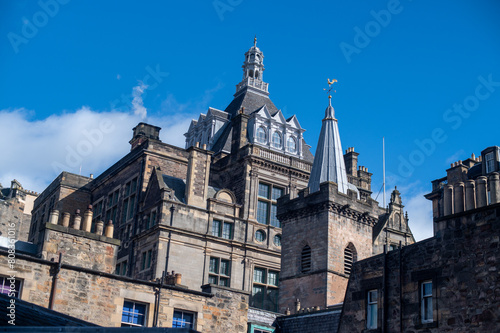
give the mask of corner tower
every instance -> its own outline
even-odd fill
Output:
[[[299,193],[298,198],[292,199],[287,195],[278,200],[278,217],[282,224],[282,254],[280,284],[280,311],[284,312],[288,309],[294,313],[301,307],[305,308],[316,307],[325,308],[343,301],[351,268],[355,261],[372,256],[372,241],[373,227],[377,222],[379,214],[378,203],[370,198],[360,201],[358,189],[348,182],[337,123],[330,101],[325,113],[308,187]]]

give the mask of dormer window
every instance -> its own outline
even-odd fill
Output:
[[[490,153],[485,154],[485,158],[486,172],[487,174],[491,172],[495,171],[494,164],[494,152],[490,152]]]
[[[257,141],[261,143],[266,143],[267,141],[267,134],[265,129],[262,126],[257,129]]]
[[[293,137],[289,137],[287,141],[287,147],[289,152],[292,153],[296,153],[297,151],[297,147],[295,139]]]
[[[281,136],[279,132],[274,132],[272,138],[272,143],[273,147],[278,149],[282,148],[282,140]]]

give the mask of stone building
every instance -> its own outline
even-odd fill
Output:
[[[500,257],[499,253],[500,221],[499,147],[494,146],[483,150],[479,158],[472,157],[466,160],[453,163],[446,176],[432,182],[432,192],[425,196],[433,202],[434,225],[434,237],[397,250],[361,261],[354,265],[346,294],[340,326],[340,332],[368,331],[401,332],[497,332],[500,328],[500,298],[499,285]]]
[[[4,188],[0,183],[0,237],[10,237],[15,239],[27,242],[31,223],[31,212],[33,208],[35,198],[37,197],[38,193],[24,189],[18,181],[14,179],[11,183],[10,187]]]
[[[414,239],[409,228],[407,216],[404,217],[400,194],[396,189],[392,194],[389,208],[385,209],[378,206],[378,202],[371,198],[370,183],[371,174],[363,166],[356,170],[357,154],[350,148],[343,156],[337,120],[331,102],[325,112],[313,166],[307,189],[300,191],[297,199],[286,195],[279,199],[278,216],[282,223],[283,235],[280,287],[280,311],[297,313],[301,308],[326,308],[344,301],[344,296],[352,266],[357,260],[364,259],[392,248],[401,242],[404,246],[413,243]]]
[[[183,286],[181,274],[168,274],[161,279],[150,281],[135,279],[114,274],[117,252],[121,242],[113,237],[113,224],[104,225],[99,221],[94,232],[89,231],[92,219],[89,209],[82,216],[76,215],[60,223],[57,214],[53,212],[43,229],[44,238],[37,251],[30,254],[12,253],[8,250],[0,249],[0,272],[9,273],[9,277],[2,277],[2,292],[9,295],[10,301],[22,304],[26,302],[53,310],[51,314],[53,318],[66,319],[68,315],[100,326],[113,327],[135,327],[139,326],[160,327],[185,327],[197,332],[220,332],[224,330],[243,333],[247,331],[248,305],[249,293],[207,284],[197,291]],[[14,313],[18,324],[26,322],[36,326],[43,325],[43,321],[35,324],[28,318],[29,312],[19,311]],[[8,325],[4,321],[8,317],[2,316],[1,324]]]
[[[358,165],[358,153],[351,147],[343,154],[331,104],[323,124],[333,126],[323,138],[336,140],[334,170],[340,178],[323,177],[322,171],[329,167],[329,151],[323,142],[321,154],[312,155],[303,137],[304,130],[295,116],[286,119],[269,97],[268,84],[263,81],[263,54],[255,43],[245,54],[242,81],[237,85],[233,101],[223,110],[212,108],[192,122],[186,134],[186,145],[183,149],[160,141],[160,127],[140,122],[133,130],[130,152],[96,178],[80,176],[65,172],[61,173],[35,201],[29,240],[36,244],[38,253],[45,253],[46,244],[54,228],[71,228],[89,234],[101,233],[105,227],[115,232],[107,238],[117,239],[114,273],[108,272],[109,278],[121,281],[155,281],[171,270],[182,274],[182,283],[189,292],[199,293],[209,287],[246,300],[250,309],[246,313],[249,332],[273,332],[272,324],[279,311],[284,310],[296,295],[291,285],[327,276],[330,280],[322,302],[304,300],[304,304],[325,306],[341,301],[350,268],[357,259],[372,255],[393,244],[409,244],[413,242],[398,192],[394,194],[389,208],[383,210],[371,196],[371,175],[365,167]],[[350,226],[343,236],[347,244],[322,242],[323,248],[312,246],[312,236],[324,237],[325,227],[332,217],[339,226],[346,223]],[[306,243],[312,248],[311,272],[299,271],[296,264]],[[203,309],[194,310],[181,302],[176,309],[193,315],[194,321],[210,315],[203,310],[211,301],[197,298]],[[335,266],[325,274],[326,261],[314,256],[328,247],[337,249]],[[286,301],[279,308],[278,295],[280,279]],[[291,225],[286,243],[282,223]],[[302,209],[306,202],[316,205],[314,210]],[[301,228],[308,229],[308,239],[300,237]],[[169,326],[171,318],[167,316],[163,323]],[[151,320],[145,320],[144,324],[151,327]]]

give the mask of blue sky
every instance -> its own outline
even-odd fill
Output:
[[[224,109],[231,100],[237,83],[241,80],[243,55],[252,44],[255,34],[265,57],[264,80],[269,83],[270,97],[286,116],[296,114],[305,132],[306,142],[315,148],[323,115],[328,102],[324,90],[327,78],[339,79],[333,100],[344,150],[352,145],[359,154],[359,163],[373,172],[372,189],[375,197],[382,184],[382,136],[386,140],[387,190],[398,185],[410,216],[410,224],[419,240],[432,235],[430,204],[421,195],[430,191],[430,181],[443,176],[450,163],[465,159],[491,145],[499,145],[497,131],[500,106],[500,4],[496,1],[368,1],[274,2],[253,0],[173,1],[21,1],[0,2],[0,131],[5,142],[0,148],[0,182],[5,186],[15,177],[28,189],[40,191],[63,170],[85,174],[99,174],[128,151],[133,126],[142,120],[162,126],[162,141],[180,145],[190,120],[211,107]]]

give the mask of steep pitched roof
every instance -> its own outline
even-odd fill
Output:
[[[342,148],[339,134],[338,123],[334,116],[334,110],[330,101],[329,105],[325,111],[325,117],[322,121],[322,125],[315,156],[308,185],[311,193],[319,190],[321,183],[328,181],[337,183],[338,187],[338,191],[347,194],[348,189],[358,192],[355,186],[348,183]]]
[[[238,93],[230,104],[226,107],[225,111],[231,115],[233,118],[243,106],[245,114],[249,114],[260,108],[266,104],[271,115],[274,115],[278,110],[274,104],[269,97],[255,91],[251,87],[247,87]]]

